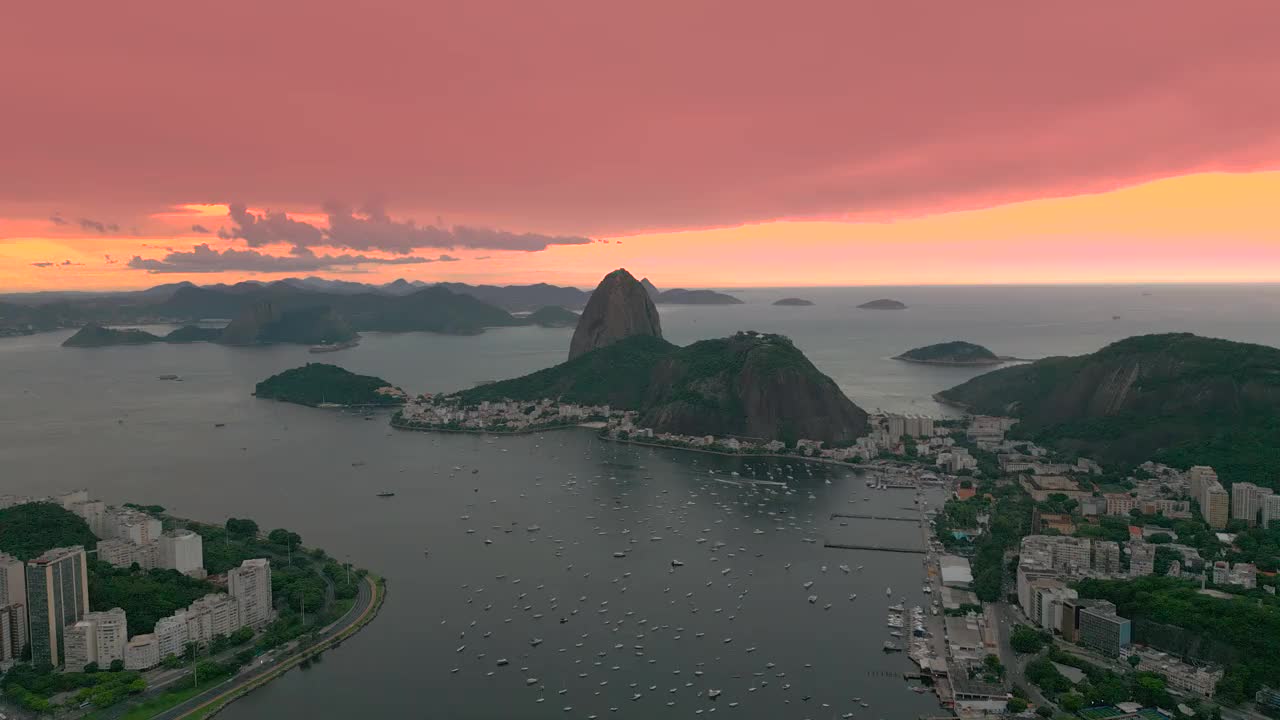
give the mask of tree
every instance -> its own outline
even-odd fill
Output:
[[[1014,697],[1009,700],[1007,704],[1007,710],[1011,713],[1020,713],[1026,710],[1028,706],[1027,701],[1021,698]]]
[[[1084,697],[1076,693],[1072,692],[1062,696],[1059,700],[1062,709],[1072,713],[1078,712],[1084,705]]]
[[[259,532],[259,528],[256,522],[250,519],[229,518],[225,524],[225,528],[228,533],[234,536],[254,536]]]
[[[1140,656],[1135,653],[1130,655],[1128,659],[1130,666],[1136,669],[1141,662]]]
[[[964,489],[969,489],[973,488],[973,483],[970,479],[961,480],[959,486]]]
[[[1010,646],[1017,652],[1021,654],[1028,654],[1037,652],[1043,647],[1045,640],[1041,633],[1026,625],[1016,625],[1010,635]]]
[[[1054,713],[1053,709],[1046,705],[1037,707],[1036,714],[1042,717],[1049,718],[1053,717]]]
[[[93,674],[99,672],[99,666],[97,662],[90,662],[84,666],[82,672],[86,674]]]
[[[302,541],[299,534],[285,529],[274,529],[268,535],[268,541],[276,545],[284,546],[292,548],[300,547]]]
[[[115,659],[111,661],[109,667],[109,671],[114,673],[115,672],[120,672],[124,670],[124,664],[123,660],[119,659]]]

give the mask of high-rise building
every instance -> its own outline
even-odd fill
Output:
[[[185,610],[179,610],[172,615],[162,618],[156,622],[154,630],[159,658],[163,660],[171,656],[179,657],[183,654],[189,640],[187,619]]]
[[[0,670],[20,660],[27,645],[27,616],[25,603],[13,603],[8,605],[0,606]]]
[[[229,594],[239,603],[241,624],[259,629],[273,618],[270,562],[265,558],[244,560],[240,567],[231,570],[227,573]]]
[[[186,617],[188,642],[194,642],[203,645],[208,643],[218,636],[227,637],[244,625],[241,615],[240,606],[236,599],[222,593],[211,593],[193,602],[186,610]]]
[[[127,638],[127,624],[125,611],[119,607],[108,611],[86,613],[83,618],[65,629],[65,654],[64,669],[69,672],[80,672],[88,664],[95,664],[102,669],[107,669],[115,661],[124,661]]]
[[[1078,618],[1079,622],[1079,637],[1082,644],[1110,657],[1118,657],[1122,649],[1131,645],[1131,624],[1129,620],[1118,616],[1114,604],[1104,601],[1100,601],[1095,604],[1080,609]]]
[[[1242,519],[1251,527],[1256,526],[1260,507],[1260,498],[1259,487],[1252,483],[1244,482],[1236,482],[1231,487],[1231,517],[1235,519]]]
[[[1262,523],[1264,527],[1270,528],[1275,524],[1280,528],[1280,495],[1274,494],[1264,496],[1262,504]]]
[[[1201,506],[1203,518],[1210,526],[1216,529],[1222,529],[1226,527],[1229,517],[1230,503],[1230,496],[1220,483],[1215,482],[1205,488]]]
[[[1194,466],[1189,469],[1188,476],[1190,495],[1198,502],[1203,502],[1204,493],[1208,486],[1214,483],[1218,482],[1218,477],[1212,467],[1206,466]]]
[[[187,575],[203,577],[204,573],[203,563],[202,536],[189,530],[176,530],[162,534],[159,540],[160,558],[160,567],[175,570]]]
[[[25,565],[21,560],[0,551],[0,607],[16,603],[26,603],[26,594]]]
[[[56,667],[63,664],[65,628],[81,620],[89,608],[86,553],[81,545],[64,548],[54,548],[27,563],[26,576],[29,622],[28,636],[31,647],[33,665],[48,664]]]

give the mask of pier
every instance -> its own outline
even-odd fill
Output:
[[[824,543],[825,548],[878,551],[917,554],[925,554],[925,549],[893,546],[870,545],[835,543],[829,541]]]
[[[842,518],[853,519],[862,519],[881,520],[920,523],[920,517],[887,516],[863,514],[837,513],[831,513],[830,519]]]

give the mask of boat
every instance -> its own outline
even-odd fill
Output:
[[[158,380],[175,381],[180,381],[183,379],[181,377],[175,374],[164,374],[158,376]]]
[[[385,490],[377,493],[377,497],[391,497],[396,494],[392,491]]]
[[[892,596],[892,592],[890,587],[886,587],[886,597],[890,597]]]
[[[670,561],[671,567],[680,567],[684,565],[684,562],[678,559],[674,559]]]
[[[883,652],[901,652],[902,648],[896,644],[890,641],[885,641],[883,645]]]
[[[314,345],[309,348],[309,353],[322,353],[333,352],[354,347],[359,344],[358,338],[340,343],[325,343]]]

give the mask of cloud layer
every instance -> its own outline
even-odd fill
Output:
[[[218,250],[201,243],[189,251],[172,251],[160,259],[149,259],[134,255],[127,263],[128,267],[154,273],[215,273],[231,271],[259,273],[308,272],[328,270],[349,270],[359,265],[405,265],[444,262],[456,262],[457,258],[447,255],[435,257],[405,256],[390,258],[346,254],[338,255],[317,255],[305,249],[290,256],[273,256],[254,250],[241,250],[233,248]]]
[[[1269,90],[1280,75],[1280,5],[1272,0],[1225,0],[1209,10],[1193,2],[1068,3],[817,0],[784,7],[765,0],[606,2],[387,2],[345,13],[333,0],[226,1],[215,14],[191,4],[140,0],[89,4],[68,17],[57,3],[18,3],[5,20],[28,30],[0,43],[0,66],[25,68],[5,83],[6,123],[0,134],[0,209],[80,203],[125,218],[173,204],[246,198],[284,208],[307,206],[317,198],[383,196],[397,216],[447,216],[469,224],[594,236],[803,217],[895,217],[1053,195],[1085,193],[1197,170],[1247,170],[1280,167],[1280,105]],[[394,248],[427,228],[363,227],[351,246]],[[460,233],[457,248],[540,242]],[[235,112],[210,112],[212,88],[235,88]],[[292,233],[306,229],[268,226],[247,231]],[[236,52],[210,52],[233,37]]]
[[[532,233],[520,234],[485,228],[459,226],[451,228],[416,225],[413,220],[394,221],[380,205],[369,204],[356,210],[337,202],[328,202],[323,206],[327,216],[327,228],[291,218],[285,212],[267,211],[259,215],[250,212],[242,202],[229,205],[229,216],[233,225],[218,232],[225,239],[242,239],[252,248],[286,243],[296,250],[320,246],[334,247],[363,251],[373,250],[406,255],[417,248],[476,248],[522,251],[541,251],[552,245],[578,245],[592,243],[590,238],[573,236],[555,236]]]

